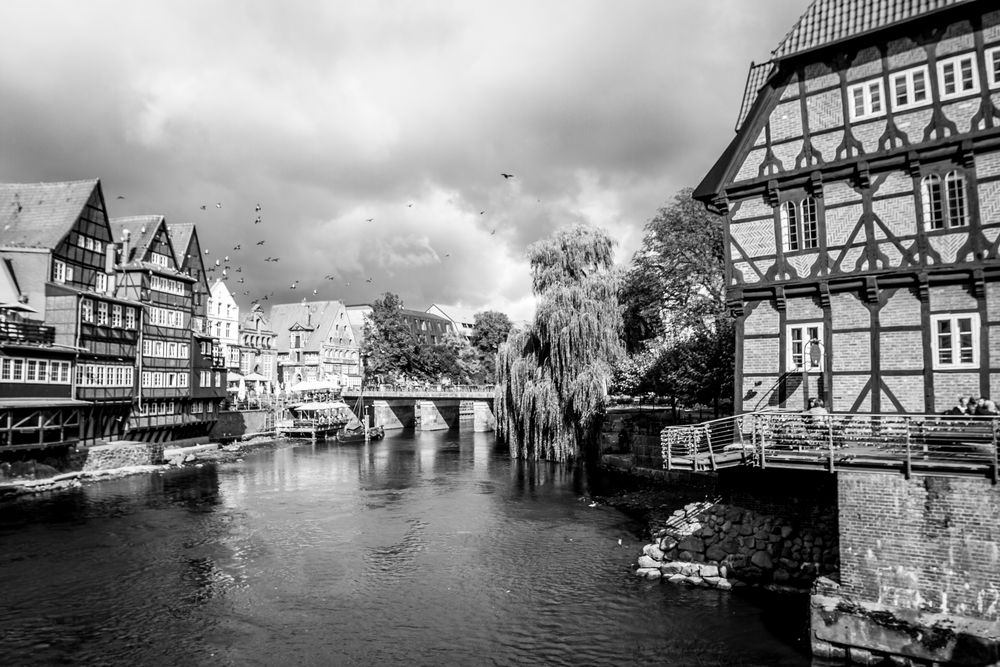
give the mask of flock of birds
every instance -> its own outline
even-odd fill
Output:
[[[237,258],[234,254],[231,261],[230,255],[225,255],[220,259],[215,259],[214,264],[209,264],[206,270],[210,277],[217,273],[219,278],[225,280],[229,278],[231,273],[239,274],[243,273],[243,267],[240,263],[233,267],[236,262]],[[253,221],[254,226],[264,223],[262,212],[263,208],[261,204],[257,203],[254,210],[255,217]],[[267,301],[275,295],[274,291],[258,296],[250,301],[251,306]],[[278,256],[269,255],[262,261],[277,263],[282,259]],[[233,246],[232,253],[243,252],[242,240]],[[327,274],[322,278],[327,281],[338,280],[337,276],[333,274]],[[502,172],[501,175],[505,181],[514,178],[514,174]],[[290,290],[296,290],[300,284],[300,280],[294,280],[290,285]],[[256,241],[255,246],[264,246],[268,239],[262,238]],[[239,276],[236,282],[241,285],[245,284],[244,276]],[[199,209],[206,212],[209,208],[209,204],[202,204]],[[374,284],[374,278],[370,276],[364,281],[368,284]],[[216,202],[215,209],[223,209],[223,202]],[[365,218],[366,223],[376,222],[374,217]],[[242,296],[250,296],[250,290],[242,290]],[[497,228],[492,228],[490,232],[491,237],[496,234]],[[319,289],[313,289],[311,293],[315,296],[319,294]],[[204,249],[203,253],[207,256],[211,254],[210,249]],[[231,291],[234,297],[239,295],[240,291]],[[408,203],[406,208],[412,208],[414,203]],[[352,282],[346,281],[345,286],[350,287]],[[485,215],[487,211],[481,210],[479,215]],[[450,258],[450,253],[445,253],[444,258]],[[117,199],[125,199],[124,195],[119,195]]]

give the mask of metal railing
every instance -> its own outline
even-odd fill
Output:
[[[55,327],[25,322],[0,322],[0,342],[13,342],[43,345],[52,345],[55,341]]]
[[[764,411],[744,414],[688,426],[668,426],[661,431],[661,446],[664,469],[704,471],[742,465],[826,470],[832,473],[839,469],[896,470],[908,476],[913,473],[958,474],[988,474],[995,483],[998,477],[998,437],[1000,417],[885,414],[826,414],[816,415],[794,412]]]
[[[383,385],[366,386],[363,392],[366,398],[400,398],[413,397],[460,398],[464,397],[491,398],[495,392],[495,385],[438,385],[415,385],[411,386]],[[345,396],[356,397],[362,392],[357,389],[350,389],[346,388],[342,391]]]

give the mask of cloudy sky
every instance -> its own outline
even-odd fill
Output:
[[[497,309],[524,320],[534,312],[525,254],[527,245],[565,224],[581,221],[605,227],[619,240],[618,260],[626,263],[641,239],[643,226],[679,188],[697,183],[731,138],[749,62],[764,60],[809,4],[808,0],[472,0],[204,1],[70,1],[8,0],[0,4],[0,180],[10,183],[101,178],[111,217],[159,212],[172,222],[196,222],[210,264],[229,255],[231,266],[243,266],[239,303],[273,292],[271,302],[323,299],[369,302],[387,290],[399,294],[408,307],[424,309],[433,303]]]

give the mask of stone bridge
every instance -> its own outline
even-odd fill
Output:
[[[494,398],[494,387],[487,385],[401,389],[366,389],[363,393],[355,389],[346,389],[343,393],[343,400],[355,410],[359,419],[367,409],[372,425],[380,425],[387,429],[414,428],[418,430],[439,430],[469,428],[476,432],[495,431]],[[363,404],[363,408],[357,408],[359,399]]]

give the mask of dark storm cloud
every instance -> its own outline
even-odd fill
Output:
[[[523,249],[560,225],[580,220],[607,227],[621,241],[620,258],[626,260],[641,238],[641,227],[678,188],[696,183],[730,139],[749,60],[763,60],[805,8],[807,0],[666,2],[551,2],[87,2],[16,2],[0,5],[5,37],[0,43],[0,90],[8,103],[0,119],[0,178],[10,182],[101,177],[113,216],[157,212],[176,222],[194,221],[212,259],[227,255],[242,265],[251,295],[277,290],[277,299],[298,299],[317,288],[320,297],[360,302],[394,290],[413,308],[439,302],[475,308],[490,305],[524,318],[532,309]],[[257,201],[264,207],[260,225],[253,224]]]

